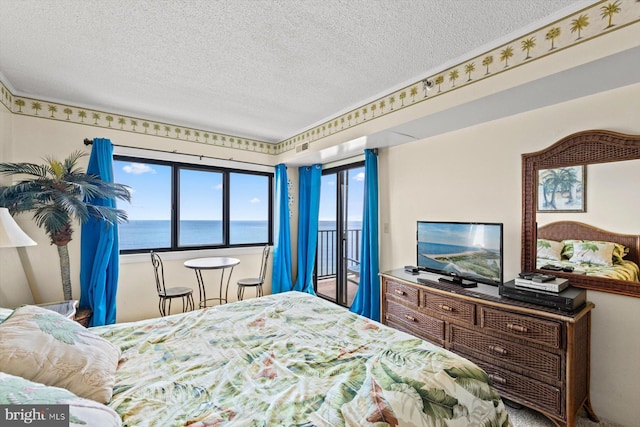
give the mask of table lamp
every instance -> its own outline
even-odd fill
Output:
[[[7,248],[12,247],[18,248],[37,245],[18,225],[10,214],[8,208],[0,207],[0,248],[7,247]],[[22,265],[26,275],[30,290],[35,302],[39,302],[39,295],[33,284],[33,279],[27,270],[31,270],[26,268],[24,264],[29,262],[25,251],[19,249],[18,251]]]

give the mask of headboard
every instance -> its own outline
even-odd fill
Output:
[[[615,233],[600,229],[590,225],[578,222],[570,221],[558,221],[538,227],[537,234],[537,238],[559,241],[567,239],[586,240],[593,240],[619,243],[629,248],[629,252],[624,259],[632,261],[639,265],[640,240],[640,236]]]

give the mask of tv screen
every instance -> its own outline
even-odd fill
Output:
[[[429,221],[417,221],[417,265],[419,269],[447,276],[452,276],[458,281],[462,279],[493,285],[500,285],[503,280],[503,224],[499,223],[443,222]]]

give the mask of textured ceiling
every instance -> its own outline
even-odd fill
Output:
[[[278,142],[347,110],[441,70],[448,66],[595,2],[591,1],[559,0],[237,0],[222,1],[180,0],[0,0],[0,72],[14,94],[204,129],[269,142]]]

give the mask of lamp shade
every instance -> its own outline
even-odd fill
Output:
[[[0,208],[0,247],[18,247],[38,245],[25,233],[21,229],[10,214],[8,208]]]

